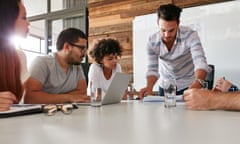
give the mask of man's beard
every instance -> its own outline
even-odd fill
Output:
[[[66,58],[68,64],[71,65],[80,65],[82,63],[75,60],[74,59],[72,55],[72,53],[71,53],[67,56],[67,60]]]

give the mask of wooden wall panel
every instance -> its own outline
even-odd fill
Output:
[[[135,16],[143,15],[152,13],[156,12],[156,10],[160,5],[169,3],[173,3],[181,7],[188,7],[206,4],[214,3],[219,2],[226,1],[228,0],[88,0],[89,18],[89,48],[91,48],[96,41],[100,39],[105,38],[111,37],[119,40],[124,49],[122,58],[120,62],[122,66],[123,71],[128,73],[133,74],[133,56],[132,49],[133,51],[132,44],[132,22]],[[91,63],[91,58],[90,61]]]

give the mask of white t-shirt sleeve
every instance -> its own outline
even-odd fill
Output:
[[[30,76],[30,74],[27,68],[27,62],[26,57],[23,51],[18,49],[17,51],[21,65],[21,81],[22,83],[26,82],[26,81]]]

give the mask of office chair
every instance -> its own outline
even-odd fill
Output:
[[[208,71],[205,81],[209,82],[208,83],[208,89],[212,89],[214,84],[214,80],[215,70],[215,66],[211,64],[207,65],[212,69],[209,73]]]
[[[88,74],[89,68],[91,64],[92,63],[81,63],[81,64],[84,74],[86,81],[87,85],[88,83]]]

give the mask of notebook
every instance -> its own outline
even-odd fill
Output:
[[[4,118],[16,116],[28,115],[29,114],[41,113],[42,111],[42,105],[26,104],[13,104],[10,109],[11,110],[0,112],[0,118]]]
[[[114,77],[107,91],[104,96],[103,100],[102,101],[102,105],[112,104],[119,103],[120,103],[123,95],[124,94],[131,79],[131,75],[129,74],[117,72]],[[90,105],[90,103],[75,103],[78,105]]]

